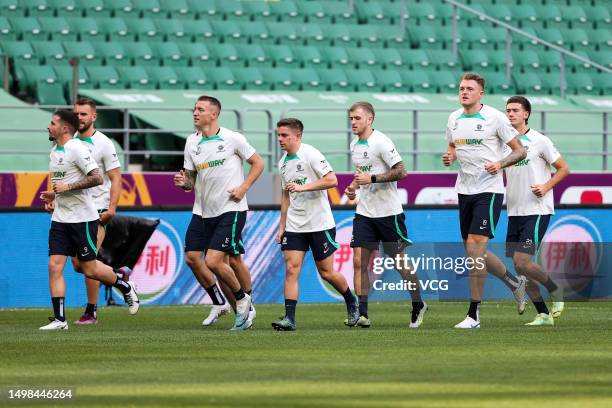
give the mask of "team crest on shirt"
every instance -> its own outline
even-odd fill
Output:
[[[63,161],[65,160],[63,158],[59,158],[58,163],[58,165],[64,165]]]
[[[484,129],[483,130],[483,125],[481,124],[477,124],[475,131],[483,131]]]
[[[368,152],[366,151],[363,152],[363,157],[366,158],[368,157]]]
[[[303,167],[302,165],[298,163],[296,167],[297,171],[299,172],[303,171]]]
[[[202,146],[198,145],[195,151],[195,154],[198,155],[201,153],[201,147]]]
[[[219,145],[217,148],[217,153],[224,152],[224,147],[223,145]]]

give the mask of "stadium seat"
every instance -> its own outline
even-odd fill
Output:
[[[189,60],[192,66],[213,66],[217,63],[211,56],[211,54],[209,50],[203,42],[199,42],[193,43],[184,41],[180,41],[178,45],[182,55]],[[179,67],[175,67],[177,69],[177,73]]]
[[[142,18],[163,18],[167,16],[167,10],[163,10],[158,0],[131,0],[132,5],[138,15]]]
[[[162,10],[168,13],[168,17],[173,20],[175,19],[188,20],[195,20],[197,16],[201,19],[204,12],[216,12],[216,7],[213,0],[186,1],[184,0],[159,0]]]
[[[442,42],[439,36],[437,35],[435,30],[431,26],[425,25],[427,26],[409,26],[407,30],[410,38],[412,48],[422,47],[435,48],[442,48]]]
[[[565,12],[564,14],[565,18],[571,25],[572,30],[579,28],[585,29],[590,23],[584,10],[581,5],[571,5],[564,8]]]
[[[189,58],[182,54],[180,49],[177,43],[169,41],[170,42],[151,42],[151,47],[154,53],[165,66],[169,66],[173,67],[180,66],[189,66]]]
[[[374,48],[373,50],[375,57],[385,68],[392,69],[399,69],[408,65],[404,63],[398,50],[394,48]]]
[[[348,24],[336,23],[338,24],[322,24],[321,28],[327,38],[336,45],[341,46],[358,46],[358,39],[352,37]]]
[[[377,29],[377,35],[379,39],[383,42],[385,47],[391,47],[389,48],[407,46],[409,39],[405,31],[401,31],[399,26],[394,26],[390,27],[381,25]]]
[[[391,16],[385,16],[383,9],[379,2],[355,2],[355,10],[358,17],[359,23],[371,25],[376,24],[391,24]]]
[[[296,67],[299,65],[299,61],[294,57],[292,50],[289,46],[285,45],[268,45],[264,47],[266,55],[268,59],[274,61],[275,66],[279,69],[283,67]],[[307,47],[310,48],[315,48],[313,47]]]
[[[210,23],[214,33],[217,36],[225,42],[233,43],[232,42],[240,41],[242,37],[242,34],[240,26],[237,22],[224,20],[226,21],[211,20]]]
[[[452,71],[447,69],[443,69],[443,70],[432,72],[428,75],[432,87],[434,87],[439,93],[458,93],[459,75],[457,75]],[[490,75],[487,72],[487,82]]]
[[[111,66],[87,66],[86,70],[95,88],[108,89],[124,89],[125,85],[121,80],[119,74],[115,68]]]
[[[20,4],[19,0],[2,0],[0,3],[0,16],[7,17],[5,18],[12,17],[23,17],[25,14],[25,10]]]
[[[484,6],[485,11],[488,15],[501,21],[507,23],[514,23],[513,14],[511,8],[503,4],[499,4],[488,4]]]
[[[506,51],[504,50],[498,50],[494,51],[487,52],[487,55],[489,62],[492,67],[496,67],[500,71],[505,73],[507,68],[508,63],[510,63],[510,69],[514,66],[513,62],[507,58]]]
[[[72,100],[73,90],[73,76],[74,72],[73,67],[67,64],[62,64],[53,66],[53,68],[57,76],[59,82],[63,84],[68,96],[68,100]],[[88,75],[83,65],[81,64],[78,69],[78,84],[79,88],[84,89],[93,89],[93,84]]]
[[[210,44],[208,47],[211,53],[211,57],[215,58],[218,62],[221,67],[241,67],[245,65],[245,64],[235,47],[231,44]]]
[[[216,41],[216,36],[211,26],[208,21],[204,19],[198,20],[182,20],[183,27],[185,31],[186,36],[191,38],[193,42],[212,41]]]
[[[566,30],[563,34],[564,42],[570,46],[573,51],[586,50],[590,49],[591,45],[588,37],[585,31],[579,28],[575,28],[570,30]]]
[[[66,64],[68,59],[66,55],[65,51],[60,42],[54,41],[32,41],[31,44],[34,51],[35,57],[42,63],[52,63],[52,61],[64,61]]]
[[[150,18],[125,18],[124,21],[129,31],[135,35],[139,42],[154,41],[161,41],[164,39],[162,33],[158,31],[158,30],[153,22]]]
[[[607,50],[603,51],[592,51],[588,54],[591,58],[591,60],[609,68],[612,69],[612,50]]]
[[[350,88],[350,84],[346,74],[343,69],[339,68],[318,68],[318,74],[320,79],[324,87],[329,91],[351,91],[354,90]]]
[[[92,41],[91,43],[97,55],[101,57],[105,65],[114,66],[126,66],[131,65],[131,58],[127,55],[122,43],[118,42],[114,42]]]
[[[214,17],[215,18],[221,19],[222,17],[218,11],[217,6],[215,0],[187,0],[186,2],[189,16],[182,13],[176,16],[182,18],[191,20],[195,18],[201,19]],[[174,3],[174,0],[164,0],[170,5]],[[184,0],[179,3],[185,3]]]
[[[543,68],[547,71],[553,73],[558,73],[560,70],[560,59],[561,61],[560,53],[553,50],[550,50],[546,52],[541,52],[539,55],[540,62]]]
[[[523,27],[525,23],[533,24],[536,23],[540,24],[538,14],[532,4],[524,3],[522,4],[513,6],[513,16],[521,27]]]
[[[74,57],[79,58],[81,63],[89,63],[102,64],[101,57],[97,55],[91,43],[84,41],[85,42],[67,41],[68,42],[63,42],[63,46],[66,52],[66,55],[69,59]]]
[[[248,1],[242,3],[243,10],[249,15],[253,17],[253,21],[258,22],[277,21],[277,16],[271,13],[268,2],[258,1]]]
[[[317,22],[308,23],[300,25],[300,32],[299,36],[305,40],[307,45],[312,45],[316,46],[319,45],[327,45],[328,42],[329,44],[329,40],[326,36],[321,28]]]
[[[77,41],[77,32],[71,28],[66,19],[62,17],[39,17],[38,19],[42,30],[49,35],[49,40],[62,41]]]
[[[594,95],[598,94],[598,90],[596,88],[593,83],[590,75],[583,72],[566,75],[566,80],[568,92],[578,95],[586,94],[589,95]]]
[[[63,85],[59,82],[36,82],[35,87],[34,94],[39,104],[44,105],[53,105],[64,106],[68,104],[64,96],[64,92]]]
[[[526,95],[533,94],[546,94],[547,92],[541,81],[539,76],[535,73],[531,72],[523,73],[514,72],[512,75],[516,90],[517,93]]]
[[[157,84],[155,82],[151,81],[147,72],[143,66],[132,66],[128,67],[117,67],[117,70],[120,76],[124,83],[131,89],[155,89]]]
[[[105,35],[101,32],[95,19],[90,17],[68,17],[66,19],[71,29],[75,31],[78,35],[80,41],[105,41]]]
[[[598,50],[603,51],[612,49],[612,35],[611,31],[607,28],[599,28],[589,32],[589,39],[591,43],[596,46]]]
[[[513,62],[514,66],[519,68],[525,72],[535,72],[533,71],[543,72],[544,70],[539,58],[539,53],[535,51],[531,50],[525,50],[513,52]]]
[[[416,19],[418,25],[433,23],[437,18],[437,14],[431,2],[423,2],[419,3],[413,2],[406,2],[406,6],[408,14],[410,19]],[[396,16],[400,15],[397,12]]]
[[[496,25],[494,26],[490,26],[484,25],[483,28],[484,34],[486,37],[488,45],[493,46],[497,49],[504,49],[506,42],[506,30],[503,28]]]
[[[463,66],[465,70],[484,71],[488,71],[495,70],[496,67],[489,62],[488,53],[482,50],[469,50],[461,50],[460,56]]]
[[[459,30],[459,35],[461,39],[462,46],[465,47],[466,46],[470,48],[480,48],[483,46],[487,46],[488,42],[488,38],[485,33],[484,29],[480,27],[466,27]]]
[[[558,46],[565,47],[566,45],[560,30],[556,28],[549,28],[547,29],[543,29],[537,30],[537,34],[542,39],[551,43]]]
[[[584,72],[589,73],[595,71],[594,67],[592,65],[571,57],[566,57],[565,60],[566,67],[568,68],[568,71],[572,71],[578,73]],[[580,50],[581,51],[575,51],[574,53],[579,56],[588,60],[590,59],[588,54],[584,51]]]
[[[237,0],[217,0],[215,2],[218,12],[224,16],[226,20],[245,21],[250,21],[250,14],[243,9],[243,5],[245,2]]]
[[[407,48],[403,49],[398,50],[405,64],[407,64],[413,69],[420,67],[425,67],[429,66],[429,61],[428,56],[425,50],[421,49],[414,49]]]
[[[300,84],[293,81],[290,69],[277,67],[275,68],[262,68],[261,70],[264,80],[272,86],[272,89],[279,91],[280,90],[299,90]]]
[[[441,2],[434,2],[434,7],[435,13],[438,19],[440,19],[443,24],[447,25],[451,25],[452,23],[453,11],[451,3]],[[458,12],[457,17],[458,21],[461,21],[461,14]]]
[[[403,82],[402,78],[398,71],[394,69],[380,70],[382,69],[373,69],[372,72],[377,83],[381,87],[384,92],[409,92],[410,90],[409,86]]]
[[[133,33],[129,32],[128,28],[125,22],[122,18],[111,18],[105,17],[103,18],[97,18],[96,21],[101,32],[103,32],[106,36],[108,41],[135,41],[135,37]]]
[[[54,14],[54,9],[49,2],[48,4],[46,0],[19,0],[20,5],[27,11],[27,15],[31,17],[52,17]]]
[[[176,41],[178,42],[186,40],[186,37],[189,37],[183,25],[182,20],[178,19],[157,19],[153,21],[158,32],[164,36],[164,41]]]
[[[287,22],[292,24],[297,23],[301,23],[304,21],[304,17],[300,14],[297,6],[295,0],[284,0],[277,2],[269,2],[269,7],[272,14],[276,16],[280,21]]]
[[[333,22],[337,24],[340,23],[357,23],[357,16],[350,8],[347,2],[327,1],[323,1],[322,4],[325,13],[331,17]]]
[[[512,95],[516,93],[514,83],[512,78],[507,79],[505,72],[492,72],[487,74],[486,79],[486,84],[487,92],[494,94]]]
[[[560,95],[561,85],[561,80],[559,72],[551,72],[541,76],[541,79],[543,87],[548,90],[551,94],[556,95]]]
[[[135,66],[149,66],[151,65],[156,66],[160,64],[159,59],[152,49],[148,43],[122,42],[122,45],[125,51],[127,57],[131,59],[131,60]]]
[[[241,89],[241,85],[236,80],[231,70],[224,68],[214,67],[216,68],[207,68],[205,72],[209,81],[215,85],[215,89],[228,90],[237,90]]]
[[[176,138],[171,134],[149,133],[145,133],[144,138],[144,146],[146,150],[153,151],[176,151]],[[143,167],[148,170],[170,170],[176,168],[180,159],[180,156],[170,155],[151,154],[147,159]],[[144,124],[140,125],[137,121],[136,125],[139,127],[144,127]]]
[[[352,66],[354,62],[351,59],[346,48],[342,47],[335,46],[333,47],[321,47],[320,52],[321,61],[330,66],[341,66],[344,68],[350,65]],[[305,60],[304,63],[305,67],[308,61]]]
[[[313,0],[315,1],[299,1],[297,4],[298,9],[300,14],[306,17],[308,24],[315,22],[330,22],[331,17],[327,15],[323,7],[324,1]]]
[[[58,82],[57,76],[51,66],[45,65],[25,65],[17,73],[17,78],[23,81],[23,84],[20,84],[20,90],[31,93],[35,93],[36,84],[39,82],[50,83]]]
[[[132,5],[130,0],[105,0],[105,4],[111,9],[113,10],[113,17],[120,18],[138,18],[137,11]]]
[[[147,72],[151,81],[157,83],[158,89],[184,89],[185,86],[181,78],[180,78],[172,67],[168,66],[159,67],[155,66],[147,66],[146,69]]]
[[[242,60],[247,62],[249,67],[259,67],[257,68],[272,66],[273,60],[266,55],[265,51],[261,45],[257,44],[237,44],[236,49]]]
[[[604,28],[612,23],[612,18],[610,10],[604,5],[599,4],[594,6],[588,7],[584,9],[589,21],[595,24],[597,28]]]
[[[33,17],[10,17],[9,21],[12,28],[15,32],[19,33],[18,38],[22,40],[46,40],[48,36],[42,29],[37,19]]]
[[[317,90],[315,91],[325,90],[316,71],[312,68],[299,68],[291,70],[292,81],[300,85],[300,90]]]
[[[599,94],[603,96],[607,96],[612,94],[612,75],[605,73],[592,73],[591,76],[592,82],[595,88],[599,93]]]
[[[18,38],[18,34],[11,26],[7,18],[3,16],[0,16],[0,42],[8,40],[8,41],[15,40]]]
[[[174,67],[175,71],[177,74],[183,81],[186,85],[188,89],[212,89],[213,85],[208,81],[205,71],[201,67],[197,66],[191,66],[189,67]]]
[[[356,86],[356,91],[362,92],[375,91],[379,91],[382,89],[377,83],[375,78],[370,70],[366,68],[362,68],[360,69],[346,69],[345,72],[349,81],[352,85]]]
[[[562,27],[567,28],[566,22],[563,17],[563,15],[558,7],[554,4],[549,2],[550,3],[538,5],[534,3],[533,5],[537,12],[540,20],[546,22],[546,27],[553,28],[557,28]]]
[[[268,31],[267,26],[263,22],[259,21],[254,21],[252,22],[245,22],[241,23],[242,35],[252,43],[271,44],[274,40]]]
[[[451,50],[441,50],[431,49],[426,51],[426,56],[428,61],[430,65],[438,69],[452,69],[457,68],[458,64],[453,55]],[[409,62],[404,61],[408,64]]]
[[[349,30],[351,37],[358,40],[361,47],[380,47],[382,41],[378,35],[378,27],[370,25],[361,26],[359,25],[349,25]]]
[[[416,69],[411,71],[404,70],[400,71],[400,75],[401,75],[405,85],[410,87],[411,91],[417,93],[426,92],[428,93],[437,91],[431,83],[429,76],[425,70],[421,69]]]
[[[294,25],[290,23],[282,22],[270,22],[265,24],[266,25],[271,36],[275,36],[277,44],[296,45],[301,45],[302,41],[297,32]]]
[[[522,35],[517,34],[512,32],[512,40],[513,48],[520,47],[520,49],[525,49],[529,48],[530,49],[541,50],[541,45],[538,45],[538,43]],[[539,33],[533,28],[527,27],[521,28],[521,30],[535,37],[540,37]]]
[[[233,68],[232,71],[236,80],[243,89],[248,90],[268,90],[271,88],[271,84],[267,83],[258,67],[247,67],[245,68]]]
[[[79,10],[83,10],[85,17],[95,18],[110,17],[112,16],[112,9],[108,5],[104,3],[104,0],[75,0],[76,5]]]

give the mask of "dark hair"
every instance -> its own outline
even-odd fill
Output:
[[[219,112],[221,111],[221,102],[216,98],[211,96],[203,95],[199,97],[197,101],[204,101],[208,102],[212,105],[216,107]]]
[[[299,119],[295,118],[283,118],[277,122],[277,128],[280,127],[287,127],[294,130],[298,130],[301,134],[302,133],[304,128],[303,124]]]
[[[69,110],[59,110],[54,112],[53,116],[58,116],[62,122],[66,125],[68,125],[70,129],[69,133],[74,134],[77,130],[79,126],[79,119],[77,115],[73,111]]]
[[[461,81],[466,80],[472,80],[477,82],[481,87],[484,92],[485,88],[485,80],[481,75],[474,73],[466,73],[461,77]]]
[[[509,98],[506,102],[506,106],[511,103],[517,103],[521,105],[523,109],[529,113],[530,114],[528,116],[524,123],[528,123],[528,120],[531,113],[531,105],[530,101],[526,98],[525,97],[516,95]]]
[[[75,103],[75,105],[81,105],[79,106],[86,105],[90,106],[93,111],[96,111],[96,106],[97,108],[96,102],[92,99],[84,97],[80,97],[82,98],[77,99]]]
[[[360,108],[367,112],[371,114],[374,120],[375,115],[375,111],[373,105],[370,103],[366,101],[359,101],[352,104],[352,105],[349,110],[351,112],[359,108]]]

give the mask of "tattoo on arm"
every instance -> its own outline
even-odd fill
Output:
[[[405,177],[407,173],[404,166],[403,161],[400,161],[393,166],[390,170],[382,174],[376,175],[376,183],[386,182],[390,182],[397,181]]]
[[[192,190],[194,186],[197,173],[196,171],[189,170],[185,170],[184,175],[185,173],[185,180],[183,188],[185,190]]]
[[[69,191],[85,189],[99,185],[103,184],[103,179],[99,167],[89,172],[85,178],[74,183],[68,184]]]
[[[513,150],[510,154],[499,161],[501,168],[505,168],[514,164],[518,162],[526,157],[526,152],[524,148],[520,148],[522,149]]]

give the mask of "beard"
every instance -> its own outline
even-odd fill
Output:
[[[78,131],[80,133],[84,133],[90,129],[92,127],[93,123],[94,122],[90,122],[79,126]]]

